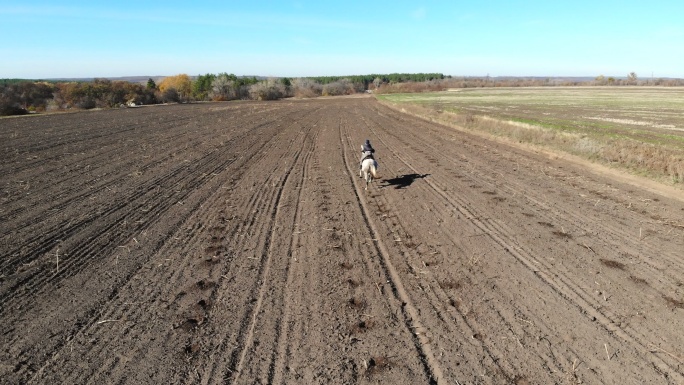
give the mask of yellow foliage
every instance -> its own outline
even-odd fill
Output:
[[[192,82],[190,78],[187,74],[179,74],[174,76],[170,76],[163,79],[159,85],[159,88],[162,93],[168,89],[173,88],[181,95],[187,96],[191,93],[192,89]]]

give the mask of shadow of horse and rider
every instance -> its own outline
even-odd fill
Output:
[[[412,184],[412,183],[418,179],[423,179],[431,174],[421,174],[413,173],[411,174],[406,174],[396,177],[388,179],[382,179],[381,182],[384,183],[377,187],[382,188],[394,186],[395,189],[402,189],[406,188]]]

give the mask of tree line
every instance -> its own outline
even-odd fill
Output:
[[[37,112],[77,109],[109,108],[164,103],[181,103],[201,101],[258,100],[273,100],[291,97],[309,98],[313,97],[347,95],[364,92],[383,93],[428,92],[445,90],[451,88],[602,85],[611,86],[633,85],[684,86],[684,79],[641,79],[632,71],[625,79],[618,79],[601,75],[593,79],[581,81],[546,78],[522,78],[458,77],[446,76],[440,73],[403,73],[293,78],[271,78],[241,77],[226,73],[197,75],[192,77],[184,73],[163,78],[158,84],[151,78],[144,84],[98,78],[91,81],[37,81],[18,79],[0,79],[0,115],[16,115]]]
[[[0,115],[17,115],[35,112],[54,111],[75,109],[109,108],[129,104],[152,104],[158,102],[156,91],[139,84],[122,81],[113,81],[105,79],[96,79],[90,82],[7,81],[0,81]]]
[[[0,79],[0,115],[15,115],[39,112],[78,109],[108,108],[165,103],[182,103],[200,101],[259,100],[273,100],[290,97],[310,97],[343,95],[364,92],[373,79],[377,83],[425,79],[430,75],[398,74],[316,78],[275,78],[239,77],[233,74],[221,73],[199,75],[192,77],[184,73],[163,78],[158,84],[151,78],[144,84],[98,78],[91,81],[34,81],[18,79]]]

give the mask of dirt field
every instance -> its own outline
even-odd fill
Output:
[[[1,155],[0,238],[0,383],[5,384],[533,384],[684,384],[684,203],[539,154],[530,153],[394,112],[369,98],[343,99],[164,106],[0,120]],[[376,147],[382,177],[365,193],[357,169],[361,145],[367,137]]]

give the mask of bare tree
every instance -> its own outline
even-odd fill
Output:
[[[606,83],[606,79],[604,75],[601,74],[595,78],[595,83],[598,85],[604,85]]]
[[[627,77],[628,82],[631,84],[636,84],[637,82],[637,74],[634,72],[630,72]]]
[[[273,78],[271,78],[264,81],[251,85],[249,91],[250,97],[255,100],[276,100],[284,97],[287,95],[286,88],[281,80]]]
[[[352,94],[356,92],[353,83],[348,79],[344,78],[324,85],[323,87],[322,94],[325,96],[329,96],[348,95]]]
[[[321,96],[322,92],[322,86],[317,82],[311,79],[307,78],[297,78],[292,81],[293,92],[296,97],[300,97],[309,98],[314,97]]]
[[[236,99],[235,85],[233,81],[228,74],[222,73],[217,76],[212,82],[210,96],[212,100],[221,101]]]

